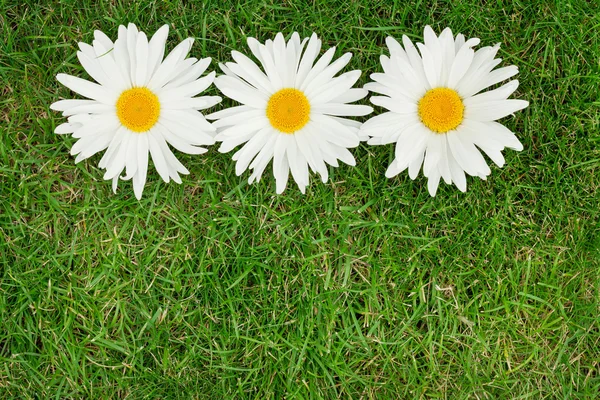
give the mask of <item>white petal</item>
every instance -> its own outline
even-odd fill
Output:
[[[116,193],[118,185],[119,177],[117,174],[113,179],[112,177],[112,187],[113,193],[117,194]]]
[[[487,88],[505,80],[517,74],[519,69],[515,66],[510,66],[501,68],[486,74],[479,78],[469,78],[468,73],[466,74],[464,79],[458,84],[457,89],[459,93],[463,98],[467,98]]]
[[[218,150],[221,153],[225,153],[229,152],[239,145],[248,141],[256,135],[257,131],[244,131],[236,136],[227,138],[222,141],[221,145]]]
[[[216,128],[209,122],[204,117],[201,112],[194,110],[163,110],[161,114],[161,118],[163,117],[166,119],[174,121],[195,131],[198,131],[207,141],[207,143],[213,139]]]
[[[368,95],[368,90],[359,88],[353,88],[339,94],[335,97],[330,100],[331,102],[338,103],[342,103],[342,104],[354,102],[364,98]]]
[[[293,87],[295,80],[298,60],[297,55],[296,45],[296,41],[293,36],[288,42],[284,50],[284,55],[286,68],[283,81],[284,86],[289,87]],[[296,39],[299,41],[298,35],[296,33]]]
[[[414,71],[415,75],[419,82],[419,86],[425,87],[426,89],[430,89],[429,83],[425,75],[422,58],[420,57],[418,52],[416,48],[410,39],[404,34],[402,38],[406,53],[413,71]]]
[[[303,152],[308,161],[311,156],[314,164],[315,169],[321,176],[322,183],[326,183],[328,179],[328,168],[324,161],[326,157],[323,153],[322,148],[325,146],[329,146],[327,142],[323,141],[311,128],[306,128],[303,132],[296,135],[297,140],[299,143],[305,139],[302,139],[304,133],[306,133],[306,142],[309,146],[309,150],[302,150],[301,146],[299,147]],[[335,158],[333,159],[337,165]],[[310,156],[306,155],[310,153]]]
[[[502,86],[496,89],[484,92],[463,100],[463,103],[467,108],[471,106],[490,101],[506,100],[519,86],[519,80],[513,80]]]
[[[425,152],[425,148],[423,147],[412,159],[409,163],[408,166],[409,177],[413,180],[417,177],[418,174],[424,159]]]
[[[101,159],[98,164],[99,168],[106,168],[112,160],[115,154],[117,153],[126,134],[126,128],[120,126],[115,133],[109,145],[107,150]]]
[[[77,145],[81,144],[80,149],[74,153],[78,153],[74,163],[78,163],[81,161],[86,159],[107,148],[114,135],[114,132],[108,131],[104,131],[99,134],[94,136],[81,139],[74,144],[73,149]]]
[[[371,96],[370,101],[374,104],[383,107],[395,113],[402,114],[416,114],[418,111],[418,107],[416,103],[394,99],[388,97],[382,96]]]
[[[129,87],[129,80],[124,77],[112,54],[114,49],[112,51],[103,46],[100,42],[94,40],[94,50],[97,55],[95,59],[97,61],[104,72],[108,80],[106,86],[118,91],[121,92]]]
[[[154,137],[159,145],[162,153],[168,166],[169,166],[171,178],[178,183],[182,183],[177,173],[178,172],[186,175],[190,173],[184,165],[178,160],[169,148],[160,130],[156,129],[149,132],[154,136]]]
[[[259,49],[261,57],[262,64],[265,71],[272,85],[274,90],[278,90],[283,87],[283,83],[279,74],[277,66],[274,61],[272,53],[263,45],[259,45]]]
[[[130,59],[127,46],[127,28],[121,25],[118,30],[118,38],[115,42],[113,51],[114,55],[115,63],[119,69],[124,80],[128,88],[132,87],[131,77],[130,70],[131,66],[130,63]]]
[[[353,166],[357,165],[355,159],[352,154],[347,148],[338,146],[332,145],[331,149],[332,148],[335,154],[336,158],[348,165]]]
[[[127,34],[126,38],[127,44],[127,51],[129,58],[129,62],[130,68],[129,75],[133,86],[138,86],[138,83],[136,81],[136,64],[137,60],[136,55],[136,50],[138,30],[134,24],[130,23],[127,28]]]
[[[301,87],[303,84],[305,79],[311,70],[314,62],[321,49],[321,40],[319,40],[317,36],[314,32],[311,36],[305,51],[301,58],[296,75],[294,87],[297,88]]]
[[[442,146],[441,150],[441,154],[440,161],[438,164],[438,168],[441,175],[446,183],[447,184],[452,184],[451,172],[449,166],[447,152],[448,154],[446,135],[439,135],[443,138],[440,142]]]
[[[455,51],[458,52],[465,42],[465,38],[463,34],[460,33],[456,35],[455,42]]]
[[[454,38],[452,32],[450,28],[445,28],[440,35],[438,40],[440,45],[442,58],[441,78],[440,81],[446,87],[448,87],[448,80],[450,73],[451,68],[454,62],[455,56],[456,56]]]
[[[97,82],[101,85],[106,86],[110,85],[110,81],[104,72],[104,71],[98,62],[95,58],[91,58],[87,55],[80,51],[77,54],[78,59],[83,67],[90,76]]]
[[[273,59],[278,71],[283,87],[290,87],[292,83],[291,80],[293,77],[289,76],[289,71],[294,65],[288,65],[288,58],[286,55],[286,45],[285,40],[282,33],[278,32],[273,43]]]
[[[103,116],[98,116],[90,119],[86,122],[83,123],[81,127],[76,130],[73,134],[73,138],[80,138],[97,134],[101,132],[108,131],[115,132],[118,128],[120,124],[116,117],[113,115],[107,115]]]
[[[473,132],[469,135],[464,133],[472,129],[470,125],[463,123],[457,132],[456,137],[461,143],[462,147],[465,151],[463,154],[464,160],[458,160],[459,155],[454,153],[455,158],[460,165],[460,161],[466,161],[470,165],[470,169],[463,168],[469,175],[485,176],[489,175],[491,171],[484,158],[470,139],[475,132]],[[448,135],[452,134],[454,132],[449,132]]]
[[[140,201],[143,191],[146,182],[148,165],[148,135],[140,135],[138,142],[138,170],[133,179],[133,185],[135,197]]]
[[[322,157],[324,162],[332,166],[337,167],[339,166],[335,149],[333,149],[337,146],[325,140],[321,140],[319,143],[319,149],[321,152]],[[313,138],[318,139],[317,132],[312,132]]]
[[[182,110],[186,109],[201,110],[209,108],[221,102],[222,98],[218,96],[202,96],[204,97],[186,98],[177,100],[167,101],[161,103],[161,108],[164,108],[166,110]]]
[[[191,37],[183,41],[179,44],[169,53],[165,59],[159,66],[147,85],[150,90],[156,91],[174,78],[173,72],[174,72],[177,66],[186,56],[192,46],[194,40]]]
[[[103,47],[109,50],[113,48],[113,43],[110,39],[106,34],[99,30],[95,30],[94,33],[94,39],[101,43]]]
[[[135,135],[131,133],[126,131],[124,127],[120,129],[124,130],[122,140],[113,157],[107,162],[106,167],[106,171],[103,178],[104,180],[111,179],[117,176],[119,176],[125,167],[127,158],[128,146],[130,139]]]
[[[418,101],[424,94],[429,87],[429,83],[423,84],[419,84],[419,79],[410,64],[404,60],[395,59],[393,65],[393,71],[382,73],[375,73],[370,76],[374,81],[381,84],[382,88],[376,85],[370,84],[368,88],[391,97],[414,102]]]
[[[77,107],[70,108],[69,110],[63,112],[63,116],[70,116],[78,114],[110,114],[115,112],[115,106],[113,105],[104,104],[96,102],[91,102],[91,104],[82,105]]]
[[[266,143],[267,140],[270,136],[271,127],[265,127],[256,133],[232,158],[237,161],[236,163],[236,175],[241,175],[248,167],[250,163]]]
[[[236,106],[228,108],[206,115],[207,119],[213,120],[225,118],[247,111],[253,110],[253,108],[243,105],[239,106]]]
[[[77,77],[61,73],[57,75],[57,80],[65,86],[77,93],[85,97],[107,104],[113,104],[116,100],[116,94],[99,85]]]
[[[329,65],[322,71],[311,79],[309,76],[303,83],[304,90],[308,95],[312,93],[317,93],[320,88],[324,85],[328,83],[333,77],[336,74],[348,64],[352,56],[352,53],[346,53],[342,56]],[[358,69],[357,71],[353,71],[354,73],[358,72],[358,76],[356,76],[356,79],[352,84],[357,80],[360,75],[360,71]]]
[[[456,161],[451,151],[447,153],[448,160],[448,164],[452,178],[452,180],[457,187],[460,191],[465,192],[466,190],[466,179],[465,174],[463,170]]]
[[[255,89],[239,80],[228,76],[220,76],[215,79],[214,83],[220,91],[228,97],[241,103],[254,108],[266,109],[268,99],[265,94],[256,89]]]
[[[179,151],[188,154],[194,154],[196,155],[206,153],[207,149],[201,147],[197,147],[192,145],[187,141],[176,134],[169,128],[172,128],[172,125],[168,126],[168,127],[157,124],[155,129],[160,132],[164,139],[172,146]]]
[[[164,56],[166,42],[169,31],[169,26],[166,24],[156,31],[156,32],[152,37],[148,45],[148,51],[147,70],[148,78],[151,78],[154,73],[162,61]]]
[[[316,77],[327,68],[331,61],[334,55],[335,51],[335,47],[333,47],[328,50],[321,57],[316,63],[303,80],[299,90],[305,90],[306,86]]]
[[[289,166],[285,152],[286,149],[285,144],[285,140],[281,134],[277,139],[274,150],[273,172],[276,182],[276,193],[281,194],[286,188],[289,176]]]
[[[138,86],[145,86],[147,82],[149,77],[148,64],[148,55],[149,49],[147,36],[144,32],[140,32],[137,36],[136,47],[136,62],[135,81]]]
[[[361,126],[361,130],[367,133],[371,136],[382,136],[382,130],[393,125],[402,124],[406,117],[392,112],[386,112],[372,117],[368,120]]]
[[[351,148],[356,147],[360,144],[360,141],[357,134],[347,127],[335,120],[327,116],[319,115],[314,115],[309,123],[314,132],[318,132],[322,138],[338,146]]]
[[[439,170],[437,168],[433,170],[431,174],[428,178],[428,188],[429,194],[433,197],[436,195],[439,184],[440,177],[441,177]]]
[[[199,79],[176,88],[175,87],[168,90],[161,91],[160,96],[161,101],[166,101],[178,98],[185,97],[192,97],[197,95],[201,93],[209,87],[213,82],[216,74],[214,71]]]
[[[449,148],[453,155],[453,157],[461,168],[470,175],[473,176],[477,175],[479,162],[475,158],[472,153],[477,150],[467,143],[467,145],[464,145],[462,140],[460,140],[460,132],[453,131],[446,134]]]
[[[435,64],[434,57],[431,53],[428,48],[420,43],[417,44],[417,45],[421,53],[425,75],[431,87],[437,87],[439,80],[439,71]]]
[[[239,72],[232,69],[232,71],[252,85],[266,92],[271,94],[275,92],[275,89],[265,74],[252,60],[241,53],[236,51],[232,51],[232,56],[239,66]]]
[[[477,138],[474,140],[485,140],[484,144],[488,147],[492,147],[491,141],[495,142],[503,147],[507,147],[519,151],[523,150],[523,146],[515,135],[507,128],[503,125],[496,122],[482,122],[470,120],[466,120],[462,123],[470,132],[470,138]],[[479,138],[483,136],[489,139],[483,138]]]
[[[200,60],[194,63],[188,68],[185,71],[181,72],[179,76],[175,78],[170,80],[162,89],[168,89],[181,86],[188,83],[198,79],[211,63],[211,57]]]
[[[396,146],[395,156],[399,163],[409,165],[410,161],[423,151],[426,147],[432,135],[436,135],[427,130],[420,122],[414,124],[404,128]]]
[[[336,78],[331,79],[311,92],[305,92],[311,104],[322,104],[330,101],[344,93],[348,92],[350,88],[354,85],[361,75],[360,69],[343,74]]]
[[[327,116],[330,118],[350,128],[353,132],[354,133],[358,135],[359,134],[359,130],[362,125],[362,123],[358,121],[342,117],[332,116]]]
[[[307,162],[313,171],[317,170],[315,159],[313,154],[311,150],[310,144],[308,142],[311,133],[307,130],[302,130],[295,133],[293,136],[295,140],[298,151],[302,153]]]
[[[126,156],[126,164],[125,162],[126,176],[122,179],[129,180],[134,176],[138,169],[138,142],[140,134],[133,133],[129,138]]]
[[[77,123],[76,124],[66,123],[62,123],[55,128],[54,133],[59,134],[68,134],[73,133],[76,129],[80,127],[81,125]]]
[[[184,141],[191,145],[210,145],[214,144],[214,138],[199,130],[195,130],[187,126],[172,120],[168,120],[161,115],[161,120],[158,121],[158,124]]]
[[[510,115],[519,110],[526,108],[529,104],[527,101],[514,99],[509,99],[507,100],[501,100],[478,103],[465,108],[464,118],[467,119],[486,122],[498,120],[506,116]]]
[[[249,178],[247,183],[251,184],[255,181],[259,182],[262,175],[268,164],[273,157],[273,153],[276,141],[279,136],[273,129],[270,129],[269,136],[266,140],[265,144],[249,166],[249,168],[253,170],[253,172]]]
[[[267,126],[271,126],[265,116],[260,115],[256,117],[248,119],[244,121],[221,130],[219,132],[215,137],[215,140],[222,141],[232,137],[236,137],[247,132],[255,132]]]
[[[516,136],[507,128],[503,125],[496,122],[489,122],[485,124],[491,133],[498,137],[502,137],[502,143],[507,147],[517,151],[523,151],[523,146]]]
[[[251,119],[258,118],[265,118],[265,110],[250,109],[247,111],[242,111],[236,114],[231,115],[220,119],[214,122],[213,124],[215,128],[222,128],[239,124],[243,123]]]
[[[308,165],[306,160],[302,153],[298,149],[296,142],[293,136],[288,135],[287,151],[288,161],[290,166],[290,170],[293,178],[297,184],[301,192],[305,194],[306,187],[309,182],[309,178]]]
[[[388,167],[385,172],[385,176],[388,178],[391,178],[396,176],[400,173],[406,169],[406,166],[400,163],[395,159]]]
[[[50,105],[50,109],[57,111],[66,111],[73,108],[86,105],[99,104],[95,101],[91,100],[69,99],[65,100],[60,100]]]
[[[433,171],[438,171],[438,164],[441,158],[442,146],[441,140],[445,140],[438,134],[431,134],[427,139],[426,152],[424,161],[423,172],[426,177],[430,177]]]
[[[327,104],[317,105],[316,104],[310,112],[335,116],[362,116],[370,114],[373,110],[371,106],[352,104],[328,103]]]
[[[248,36],[247,41],[248,46],[255,57],[262,63],[262,58],[260,54],[260,48],[261,44],[254,38]]]
[[[386,37],[385,42],[389,50],[391,55],[395,55],[400,57],[408,61],[408,58],[405,51],[395,38],[394,38],[390,36]]]
[[[80,124],[86,123],[91,120],[94,119],[102,118],[102,116],[94,116],[87,114],[75,114],[77,115],[70,116],[67,118],[70,124],[71,123],[82,123]]]
[[[447,86],[451,88],[457,87],[458,83],[464,77],[472,62],[474,57],[474,51],[469,46],[465,45],[460,50],[456,55],[451,68],[448,80]]]
[[[163,180],[167,183],[170,181],[169,168],[160,148],[160,146],[155,138],[153,134],[148,134],[148,145],[149,149],[155,168]]]

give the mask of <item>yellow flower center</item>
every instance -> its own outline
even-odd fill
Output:
[[[276,129],[287,134],[291,134],[299,130],[306,125],[310,118],[310,104],[304,93],[296,89],[290,88],[286,88],[280,90],[271,96],[267,105],[266,114],[272,126]]]
[[[134,88],[126,90],[121,94],[116,103],[117,115],[122,125],[132,131],[139,133],[145,132],[152,128],[158,120],[160,113],[160,103],[158,97],[151,91],[144,87],[134,87]]]
[[[431,131],[438,133],[445,133],[458,127],[463,121],[464,106],[460,97],[456,91],[448,88],[441,87],[428,90],[418,103],[418,113],[420,118],[424,125],[428,127]]]

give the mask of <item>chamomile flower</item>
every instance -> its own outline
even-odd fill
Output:
[[[387,177],[392,177],[407,169],[411,179],[415,179],[422,165],[424,174],[428,179],[428,189],[431,196],[435,196],[441,177],[448,184],[454,183],[462,192],[466,191],[466,174],[484,179],[492,172],[479,150],[481,150],[501,168],[505,161],[501,151],[506,147],[519,151],[524,148],[512,131],[495,121],[528,106],[528,101],[507,98],[518,88],[518,81],[514,80],[496,89],[479,93],[517,74],[517,66],[509,66],[493,70],[503,60],[495,58],[500,45],[472,50],[481,41],[476,38],[466,39],[461,33],[454,37],[450,29],[446,28],[438,37],[428,25],[424,31],[424,44],[417,43],[420,54],[409,38],[403,35],[403,46],[390,36],[386,41],[390,53],[389,57],[382,55],[381,62],[384,72],[370,75],[374,82],[369,83],[364,87],[383,96],[371,96],[371,102],[390,111],[370,119],[362,125],[361,132],[372,137],[367,143],[378,145],[396,143],[395,158],[385,173]]]
[[[212,59],[185,58],[194,42],[192,38],[186,39],[177,46],[163,59],[168,31],[168,24],[161,27],[150,40],[132,24],[118,28],[118,39],[113,43],[102,31],[95,31],[93,44],[79,43],[78,59],[85,70],[97,83],[62,73],[57,75],[57,81],[87,99],[61,100],[51,105],[52,110],[61,111],[69,120],[55,129],[56,134],[70,134],[79,140],[71,147],[71,154],[76,156],[76,163],[106,149],[98,167],[105,169],[104,179],[112,181],[112,190],[116,192],[119,178],[126,180],[132,179],[135,197],[140,200],[146,182],[149,153],[158,173],[165,182],[174,181],[181,184],[180,174],[189,174],[188,170],[180,163],[168,145],[186,154],[201,154],[208,151],[201,146],[214,144],[215,129],[198,110],[206,109],[220,102],[221,97],[193,97],[202,92],[212,84],[215,76],[214,72],[200,78]]]
[[[215,84],[225,95],[242,104],[208,115],[207,119],[214,119],[218,132],[216,140],[222,142],[219,151],[225,153],[242,144],[242,148],[233,155],[236,165],[236,174],[240,175],[248,168],[253,170],[248,182],[258,181],[272,158],[277,194],[282,193],[286,188],[290,171],[302,194],[309,183],[309,169],[320,174],[324,184],[328,179],[328,164],[337,167],[339,159],[348,165],[355,165],[355,160],[348,148],[358,147],[360,123],[342,117],[367,115],[373,110],[370,106],[349,104],[365,97],[368,93],[366,89],[352,87],[360,77],[361,71],[355,70],[333,77],[350,62],[351,52],[332,62],[335,48],[331,48],[315,62],[321,48],[321,42],[315,34],[301,41],[298,33],[294,33],[286,44],[282,33],[278,33],[274,40],[267,40],[263,45],[253,38],[248,38],[248,46],[262,67],[240,52],[232,51],[233,61],[220,66],[225,75],[215,78]]]

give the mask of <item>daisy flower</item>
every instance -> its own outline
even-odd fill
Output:
[[[411,179],[415,179],[422,165],[424,174],[428,179],[428,189],[431,196],[435,196],[441,177],[448,184],[454,183],[462,192],[466,191],[466,180],[465,173],[485,179],[491,172],[480,150],[501,168],[505,164],[501,151],[506,147],[519,151],[524,147],[511,131],[496,121],[528,106],[528,101],[507,98],[518,88],[518,81],[514,80],[496,89],[480,93],[484,90],[517,74],[517,66],[509,66],[493,70],[503,60],[495,58],[500,45],[472,50],[481,41],[476,38],[466,39],[461,33],[454,37],[450,29],[446,28],[438,37],[428,25],[424,31],[424,44],[417,43],[419,52],[408,37],[403,36],[403,47],[392,36],[385,39],[391,56],[381,55],[381,62],[384,72],[370,75],[374,82],[369,83],[364,87],[383,96],[371,96],[371,102],[390,111],[370,119],[362,125],[361,132],[371,137],[367,143],[378,145],[396,143],[395,159],[386,171],[386,177],[392,177],[407,169]]]
[[[339,161],[354,166],[356,161],[348,149],[358,146],[360,123],[341,117],[366,115],[373,111],[371,106],[348,104],[365,97],[368,93],[366,89],[352,87],[360,77],[361,71],[355,70],[333,77],[350,62],[351,53],[347,53],[332,62],[335,48],[331,48],[315,62],[321,48],[321,42],[315,34],[301,41],[298,33],[293,33],[287,44],[281,32],[274,39],[262,44],[252,37],[247,40],[249,48],[262,67],[240,52],[232,51],[234,61],[219,66],[225,74],[216,78],[215,84],[223,94],[242,104],[208,115],[207,119],[214,119],[218,132],[216,140],[222,142],[219,151],[225,153],[242,144],[242,148],[233,155],[236,165],[236,174],[240,175],[247,169],[253,170],[248,182],[258,181],[272,158],[273,172],[276,182],[276,192],[280,194],[286,189],[290,171],[302,194],[309,183],[309,169],[319,173],[324,184],[328,179],[328,164],[337,167]]]
[[[181,184],[180,174],[190,173],[173,154],[168,145],[186,154],[202,154],[208,150],[199,146],[214,144],[215,129],[198,110],[206,109],[220,102],[220,97],[193,97],[202,92],[212,84],[215,76],[214,72],[200,78],[212,59],[185,58],[194,42],[190,37],[177,46],[163,59],[169,26],[162,26],[150,39],[132,24],[118,28],[118,39],[113,43],[102,31],[95,31],[93,44],[79,43],[78,59],[85,70],[97,83],[66,74],[57,74],[57,81],[87,99],[61,100],[51,105],[51,109],[62,112],[69,119],[54,130],[58,134],[70,134],[79,140],[70,149],[77,163],[107,149],[99,163],[99,167],[105,169],[104,179],[112,181],[112,189],[116,192],[119,178],[126,180],[132,179],[135,197],[140,200],[146,182],[149,153],[158,173],[165,182],[174,181]]]

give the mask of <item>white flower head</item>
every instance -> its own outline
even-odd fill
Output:
[[[356,161],[348,149],[358,146],[360,123],[343,117],[367,115],[373,110],[370,106],[349,104],[365,97],[368,93],[366,89],[352,87],[360,77],[360,69],[334,76],[350,62],[351,52],[332,62],[335,48],[331,48],[315,62],[321,48],[321,40],[314,34],[308,39],[301,40],[298,33],[293,33],[287,44],[281,32],[273,40],[267,40],[263,45],[253,38],[247,40],[249,48],[262,67],[240,52],[232,51],[233,61],[220,66],[225,75],[215,78],[215,84],[225,95],[243,104],[208,115],[208,119],[217,119],[214,123],[218,130],[216,140],[222,142],[219,151],[225,153],[242,144],[242,148],[233,155],[236,165],[236,174],[240,175],[248,168],[253,170],[248,182],[258,181],[272,158],[277,194],[282,193],[286,188],[290,171],[302,194],[309,182],[309,169],[320,174],[324,184],[328,179],[328,164],[337,167],[339,160],[354,166]]]
[[[71,154],[76,156],[76,163],[88,158],[101,151],[107,149],[99,163],[99,167],[105,169],[104,179],[111,179],[115,193],[119,178],[126,180],[132,179],[135,196],[140,199],[146,182],[149,153],[157,171],[165,182],[174,181],[181,184],[180,174],[189,174],[188,170],[180,163],[167,145],[187,154],[202,154],[208,150],[199,146],[214,144],[215,129],[198,110],[206,109],[220,102],[221,98],[217,96],[194,97],[210,86],[215,76],[214,72],[200,78],[212,59],[186,58],[193,42],[191,37],[177,45],[163,60],[169,25],[162,26],[149,41],[146,34],[138,30],[134,24],[118,28],[118,39],[113,43],[102,31],[95,31],[93,44],[80,43],[77,55],[84,69],[97,83],[66,74],[57,74],[57,80],[73,91],[87,98],[87,100],[61,100],[49,106],[67,117],[69,122],[59,125],[54,132],[58,134],[70,134],[78,140],[71,149]],[[120,176],[125,169],[125,177]]]
[[[409,38],[403,35],[403,47],[392,36],[385,39],[390,52],[390,57],[382,55],[381,62],[384,72],[370,75],[374,82],[369,83],[364,87],[383,96],[371,96],[371,102],[390,111],[369,119],[361,128],[362,133],[370,136],[368,143],[376,145],[396,143],[395,158],[386,172],[386,177],[392,177],[407,169],[411,179],[415,179],[423,165],[423,174],[428,178],[428,189],[431,196],[435,196],[441,177],[448,184],[454,183],[462,192],[466,191],[466,180],[465,173],[485,179],[491,172],[480,150],[500,167],[505,163],[501,151],[506,147],[520,151],[524,147],[511,131],[496,121],[528,106],[528,101],[507,98],[518,88],[518,81],[514,80],[496,89],[480,93],[484,90],[517,74],[517,66],[509,66],[493,70],[502,60],[495,58],[500,45],[472,50],[481,41],[476,38],[466,39],[461,33],[454,37],[450,29],[446,28],[438,37],[428,25],[424,31],[424,44],[417,43],[418,51]]]

